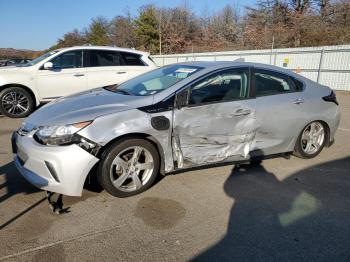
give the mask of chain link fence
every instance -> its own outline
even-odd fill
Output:
[[[350,91],[350,45],[343,45],[339,46],[327,46],[315,47],[261,50],[228,51],[222,52],[196,53],[165,55],[156,55],[152,56],[153,60],[160,66],[175,63],[189,61],[231,61],[242,58],[247,62],[254,62],[274,65],[292,70],[312,80],[328,86],[335,90],[343,90]]]

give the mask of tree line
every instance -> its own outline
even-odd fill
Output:
[[[350,0],[258,0],[256,5],[243,7],[228,5],[215,13],[205,10],[200,14],[195,14],[186,4],[170,8],[161,8],[154,5],[143,6],[135,17],[129,14],[117,16],[110,20],[104,17],[93,18],[87,28],[80,30],[76,29],[63,35],[51,49],[85,44],[98,45],[107,45],[139,49],[148,51],[152,54],[163,54],[233,50],[277,48],[346,44],[350,44]]]
[[[23,58],[32,59],[38,56],[43,53],[40,51],[24,50],[20,50],[12,48],[0,48],[0,60],[6,60],[14,58]]]

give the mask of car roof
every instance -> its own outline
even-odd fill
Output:
[[[98,46],[88,45],[84,45],[82,46],[78,46],[63,48],[57,49],[57,51],[64,51],[81,49],[88,50],[106,50],[121,51],[133,53],[143,55],[149,55],[149,53],[147,52],[137,50],[129,48],[125,48],[109,46]]]
[[[171,95],[178,90],[187,85],[191,82],[209,73],[213,72],[217,70],[224,69],[232,67],[254,67],[260,69],[265,69],[286,74],[304,82],[308,82],[309,80],[301,75],[295,73],[291,70],[285,69],[280,67],[259,63],[246,62],[238,61],[193,61],[189,62],[184,62],[173,64],[166,65],[168,66],[176,65],[200,67],[202,69],[185,79],[175,84],[169,88],[165,90],[154,95],[155,97],[155,101],[161,101]]]
[[[261,69],[265,69],[269,70],[283,73],[288,74],[295,77],[305,79],[301,75],[297,74],[291,70],[271,65],[260,63],[251,62],[233,61],[193,61],[189,62],[186,62],[176,63],[176,65],[192,66],[201,67],[210,70],[223,69],[229,67],[253,67]]]
[[[181,65],[194,66],[205,68],[223,68],[232,66],[233,67],[241,67],[239,66],[245,67],[243,66],[250,67],[254,67],[270,69],[276,69],[281,70],[279,69],[285,70],[281,68],[276,66],[266,64],[249,62],[235,61],[193,61],[189,62],[183,62],[177,63],[177,65]],[[286,71],[290,71],[288,70],[286,70]]]

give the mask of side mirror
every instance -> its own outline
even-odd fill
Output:
[[[44,65],[44,69],[49,70],[51,70],[53,67],[53,63],[51,62],[46,62]]]
[[[186,90],[188,89],[184,90],[176,94],[176,98],[175,105],[177,109],[179,109],[186,106],[187,105],[188,97],[188,90]]]

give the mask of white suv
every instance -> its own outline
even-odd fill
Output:
[[[80,46],[55,50],[45,54],[31,61],[30,63],[14,67],[0,68],[0,113],[9,117],[15,118],[28,116],[39,104],[51,101],[57,98],[93,88],[117,84],[157,67],[147,53],[130,49],[117,48],[111,47],[85,46]]]

